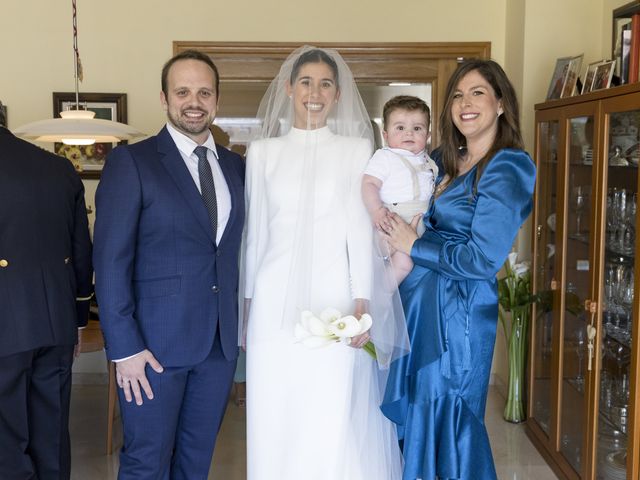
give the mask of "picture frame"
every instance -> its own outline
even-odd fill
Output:
[[[594,91],[599,90],[606,89],[610,87],[615,67],[616,61],[615,59],[613,60],[608,60],[600,62],[595,68],[594,76],[590,91]]]
[[[568,69],[564,84],[560,98],[567,98],[576,95],[576,89],[581,70],[583,58],[583,54],[576,56],[571,58]]]
[[[55,142],[54,147],[55,153],[68,159],[73,163],[81,178],[92,179],[99,179],[107,154],[119,143],[97,143],[85,146],[71,146]],[[79,102],[81,107],[95,112],[95,118],[116,121],[127,124],[127,95],[123,93],[79,93]],[[74,108],[76,104],[76,94],[72,92],[53,92],[53,116],[58,119],[60,112]],[[124,141],[118,144],[125,144],[128,142]]]
[[[562,57],[557,59],[553,74],[549,86],[546,99],[549,100],[571,97],[574,93],[582,62],[583,54],[570,57]]]
[[[630,50],[631,30],[631,17],[613,18],[613,34],[611,58],[617,60],[615,68],[614,75],[620,76],[620,83],[624,84],[628,83],[628,67]]]
[[[604,60],[598,60],[598,61],[590,63],[587,67],[584,78],[583,83],[581,94],[585,94],[591,92],[596,70],[598,66],[604,62]]]
[[[611,84],[620,84],[622,85],[638,81],[638,42],[631,43],[632,37],[636,36],[640,31],[640,2],[635,0],[613,10],[612,15],[612,28],[611,59],[616,60],[613,76]]]
[[[3,116],[5,120],[6,124],[7,127],[8,125],[8,117],[7,106],[1,103],[0,104],[0,110],[2,110]]]

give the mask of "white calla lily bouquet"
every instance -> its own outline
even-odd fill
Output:
[[[317,316],[309,310],[302,311],[300,320],[295,326],[294,331],[294,335],[298,342],[309,348],[317,348],[326,346],[332,343],[341,342],[350,344],[352,338],[368,331],[372,325],[372,317],[368,314],[364,314],[358,319],[352,315],[343,316],[341,312],[334,308],[326,308]],[[370,341],[362,347],[372,358],[376,359],[375,345]]]

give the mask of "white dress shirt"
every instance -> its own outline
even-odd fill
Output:
[[[231,208],[231,199],[229,189],[218,161],[218,155],[213,137],[210,132],[207,140],[201,145],[208,148],[207,159],[211,167],[215,186],[216,194],[218,215],[217,216],[218,222],[216,236],[216,244],[219,244],[230,216]],[[198,159],[194,151],[198,144],[190,138],[177,130],[169,123],[167,123],[167,129],[180,153],[192,177],[197,188],[201,192],[198,169]]]

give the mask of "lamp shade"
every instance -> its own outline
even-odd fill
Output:
[[[23,138],[43,142],[63,142],[69,144],[90,144],[94,142],[112,143],[143,136],[144,134],[136,129],[124,123],[94,118],[95,112],[83,110],[68,110],[60,113],[62,118],[35,121],[12,130],[14,134]]]

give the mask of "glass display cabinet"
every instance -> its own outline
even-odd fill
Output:
[[[638,392],[640,381],[638,349],[640,267],[636,268],[635,257],[640,254],[638,237],[638,198],[640,147],[640,83],[536,105],[535,158],[538,170],[533,219],[533,288],[539,299],[533,308],[528,367],[528,406],[527,433],[561,479],[640,480],[640,422]]]

